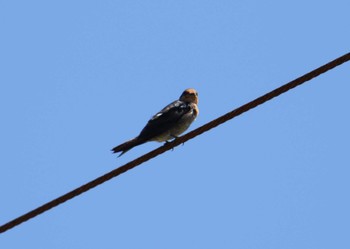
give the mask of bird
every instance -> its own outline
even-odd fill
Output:
[[[189,88],[184,90],[179,99],[174,101],[165,107],[151,118],[138,136],[115,147],[111,151],[114,153],[122,152],[118,157],[119,157],[134,147],[150,141],[165,142],[166,144],[169,140],[176,139],[181,134],[186,131],[199,114],[198,103],[198,94],[196,90],[192,88]]]

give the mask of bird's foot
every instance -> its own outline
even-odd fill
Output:
[[[173,141],[177,139],[179,137],[174,135],[173,135],[169,135],[174,139]],[[184,141],[182,144],[183,147],[184,143]]]
[[[179,136],[177,136],[171,135],[172,139],[173,137],[175,141],[178,137]],[[184,143],[184,141],[182,144],[183,147]]]
[[[166,140],[164,144],[165,145],[169,144],[170,143],[176,139],[178,138],[178,137],[174,135],[170,135],[171,139],[172,138],[174,139],[170,141]],[[175,148],[172,148],[172,152],[174,149]]]
[[[164,146],[172,142],[166,140],[164,144]],[[175,148],[170,149],[173,151],[174,149]]]
[[[174,140],[178,138],[178,136],[172,135],[170,135]]]

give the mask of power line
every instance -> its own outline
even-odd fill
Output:
[[[101,184],[135,167],[169,150],[213,128],[249,110],[254,108],[279,95],[288,91],[293,88],[302,84],[328,71],[350,60],[350,52],[310,72],[276,89],[224,115],[178,138],[173,141],[162,146],[140,157],[85,184],[31,211],[8,222],[0,227],[0,234],[34,217],[47,211],[52,208],[57,206]]]

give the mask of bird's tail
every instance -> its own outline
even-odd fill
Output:
[[[147,141],[142,140],[137,137],[132,139],[128,141],[127,141],[124,143],[117,146],[112,149],[113,153],[123,152],[117,157],[119,157],[129,150],[136,146],[146,142]]]

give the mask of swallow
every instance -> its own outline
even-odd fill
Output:
[[[165,142],[167,143],[169,140],[176,139],[181,134],[186,131],[199,114],[198,103],[198,94],[195,89],[189,88],[182,93],[179,99],[169,104],[151,118],[138,136],[119,145],[113,148],[111,152],[115,153],[122,152],[118,157],[134,147],[150,141]]]

